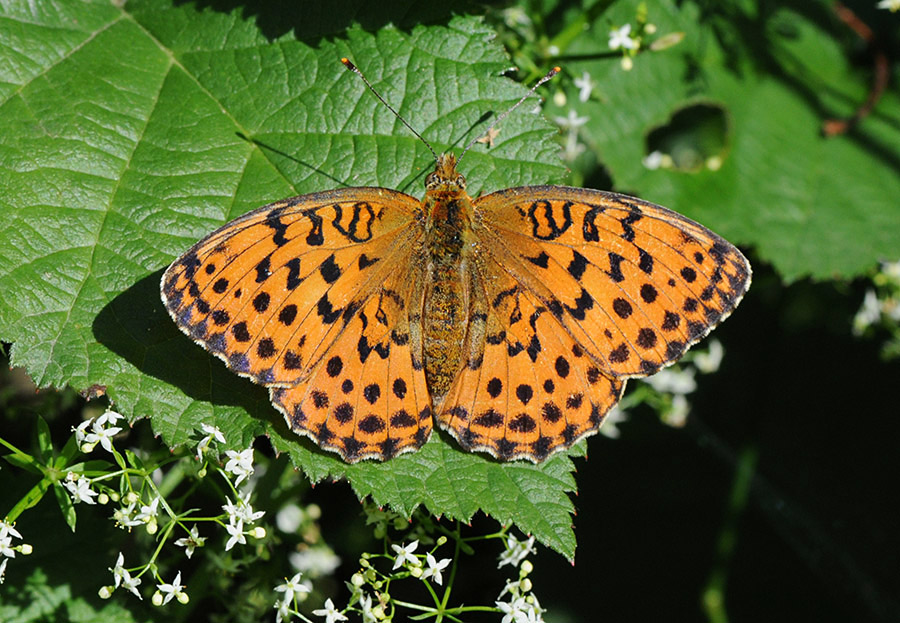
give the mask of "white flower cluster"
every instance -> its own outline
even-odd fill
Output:
[[[531,580],[527,577],[533,569],[533,564],[526,558],[531,554],[537,553],[534,546],[536,539],[532,536],[524,541],[519,541],[512,533],[506,536],[505,549],[499,558],[498,569],[508,564],[519,568],[518,580],[508,582],[495,603],[497,607],[503,614],[501,623],[543,623],[542,615],[544,611],[540,606],[536,596],[531,592],[533,587]]]
[[[20,540],[24,537],[16,530],[13,523],[6,520],[0,520],[0,585],[4,582],[8,559],[15,558],[17,552],[27,555],[31,554],[33,550],[31,545],[26,543],[15,545],[12,544],[13,537]]]

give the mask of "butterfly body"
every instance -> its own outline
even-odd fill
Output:
[[[423,262],[413,261],[413,265],[421,268],[413,273],[415,280],[421,282],[419,289],[424,293],[421,314],[423,329],[423,353],[426,380],[433,403],[440,404],[450,388],[461,362],[462,348],[469,323],[469,302],[472,295],[471,278],[473,247],[472,219],[474,211],[471,199],[465,191],[465,180],[455,172],[455,159],[451,154],[440,157],[437,170],[428,177],[423,207],[427,218],[424,231]]]
[[[502,460],[525,459],[537,462],[597,431],[606,414],[618,401],[628,378],[646,376],[673,362],[732,312],[750,285],[750,265],[734,246],[700,225],[660,206],[615,193],[558,186],[518,187],[471,199],[452,155],[444,155],[427,179],[424,200],[384,188],[348,188],[291,198],[265,206],[234,220],[197,243],[168,268],[161,281],[162,299],[179,328],[238,373],[270,388],[271,400],[293,430],[349,461],[384,459],[419,448],[430,438],[434,421],[468,450],[486,452]]]

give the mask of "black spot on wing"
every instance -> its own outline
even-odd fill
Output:
[[[572,259],[567,267],[567,271],[577,280],[581,280],[582,277],[588,265],[588,259],[577,251],[573,251],[573,255]]]

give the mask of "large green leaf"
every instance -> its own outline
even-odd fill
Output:
[[[221,427],[233,448],[245,446],[262,433],[313,478],[347,477],[357,492],[407,514],[420,504],[433,513],[466,520],[480,509],[504,522],[512,522],[570,558],[575,553],[568,494],[575,488],[570,457],[560,455],[540,466],[501,463],[465,453],[438,434],[422,451],[381,464],[347,465],[289,433],[262,389],[239,378],[177,331],[159,300],[158,284],[163,268],[197,239],[232,218],[262,204],[291,195],[345,185],[382,185],[417,194],[432,162],[429,152],[338,61],[343,55],[355,60],[379,89],[438,150],[456,147],[484,130],[483,115],[506,109],[524,89],[501,75],[511,63],[478,18],[442,15],[411,1],[397,6],[362,2],[285,4],[255,13],[246,9],[223,10],[160,0],[117,7],[107,2],[6,3],[0,14],[0,185],[5,189],[0,201],[0,338],[12,342],[11,361],[26,368],[40,385],[106,386],[118,409],[135,417],[148,416],[167,444],[185,444],[203,421]],[[527,111],[509,118],[493,148],[478,145],[461,165],[473,193],[517,184],[555,181],[562,173],[550,125]]]
[[[792,9],[767,7],[766,3],[742,2],[703,3],[648,0],[647,17],[658,29],[643,45],[675,32],[685,33],[681,43],[661,51],[640,53],[628,72],[608,47],[610,27],[636,23],[636,2],[616,2],[563,52],[577,59],[565,66],[576,77],[587,71],[598,87],[593,98],[585,103],[571,97],[567,106],[589,121],[578,131],[590,150],[609,171],[617,188],[668,206],[702,222],[734,242],[750,246],[788,281],[808,276],[821,279],[862,275],[881,259],[898,258],[900,234],[900,101],[895,90],[886,92],[873,113],[845,135],[827,138],[822,133],[823,122],[830,117],[848,117],[866,99],[871,80],[871,59],[854,65],[849,62],[854,46],[862,43],[835,16],[831,2],[799,3]],[[728,125],[719,169],[690,171],[652,170],[643,165],[652,131],[670,124],[679,111],[698,105],[719,109]],[[566,108],[547,112],[564,117]],[[879,18],[897,20],[884,11]]]

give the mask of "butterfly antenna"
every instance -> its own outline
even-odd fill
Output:
[[[388,108],[413,134],[426,145],[431,152],[436,162],[438,161],[438,156],[430,144],[381,96],[364,75],[348,58],[341,58],[341,62],[345,65],[346,68],[355,73],[360,77],[368,88],[382,104]]]
[[[477,142],[485,136],[489,136],[491,131],[511,113],[523,103],[542,85],[560,72],[561,68],[557,66],[553,68],[532,87],[520,100],[496,118],[496,120],[489,126],[487,130],[471,141],[464,149],[457,162],[461,160],[468,150]]]

